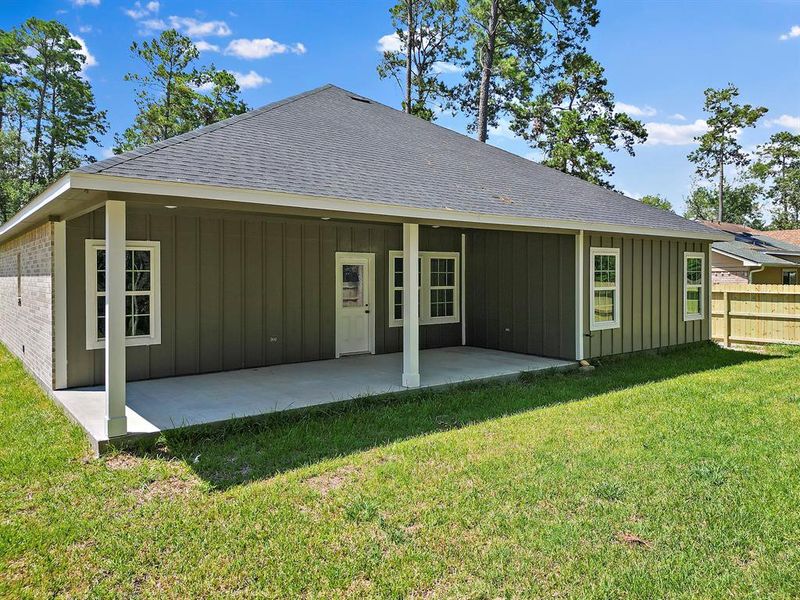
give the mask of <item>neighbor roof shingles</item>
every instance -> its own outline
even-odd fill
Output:
[[[430,209],[449,209],[489,215],[537,218],[655,228],[708,234],[705,226],[581,180],[372,101],[359,101],[357,95],[329,85],[220,122],[219,123],[80,168],[79,172],[163,181],[192,183],[328,197]]]

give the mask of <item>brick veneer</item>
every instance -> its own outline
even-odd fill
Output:
[[[0,339],[48,389],[52,389],[54,382],[53,291],[53,223],[46,223],[0,246]],[[21,305],[18,301],[17,290],[17,275],[18,255],[21,268]]]

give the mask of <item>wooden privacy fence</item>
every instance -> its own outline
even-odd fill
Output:
[[[711,295],[712,337],[723,342],[727,347],[733,343],[752,344],[774,343],[783,344],[800,344],[800,285],[713,284]]]

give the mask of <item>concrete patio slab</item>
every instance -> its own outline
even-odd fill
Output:
[[[337,359],[133,382],[127,384],[128,439],[185,426],[210,423],[331,403],[369,395],[410,391],[401,386],[402,353],[377,355],[359,355]],[[515,376],[521,373],[576,368],[576,362],[470,347],[449,347],[420,351],[421,388],[430,388],[458,383]],[[85,429],[96,449],[108,442],[105,430],[103,387],[60,390],[52,393],[69,415]]]

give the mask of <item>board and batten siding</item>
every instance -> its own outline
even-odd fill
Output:
[[[584,306],[584,357],[590,358],[655,349],[710,339],[710,317],[709,313],[710,277],[709,243],[704,242],[657,238],[645,238],[584,233],[584,288],[586,295]],[[590,331],[591,258],[590,253],[592,247],[611,247],[620,249],[621,306],[620,327],[613,329]],[[700,320],[684,321],[684,252],[701,252],[705,254],[704,318]]]
[[[466,329],[468,345],[514,352],[569,359],[575,358],[575,236],[549,233],[486,230],[470,230],[466,237]]]
[[[402,225],[353,223],[269,216],[222,211],[172,210],[127,206],[127,239],[132,240],[157,240],[161,242],[161,302],[162,344],[127,348],[128,380],[136,380],[211,372],[331,358],[335,357],[335,252],[375,252],[376,353],[402,351],[402,328],[388,326],[388,285],[389,251],[402,249]],[[103,384],[104,375],[104,351],[86,349],[84,240],[104,238],[104,213],[102,209],[67,222],[68,332],[68,387]],[[420,343],[423,349],[461,344],[461,323],[421,326]],[[461,251],[461,230],[420,228],[420,250]]]

